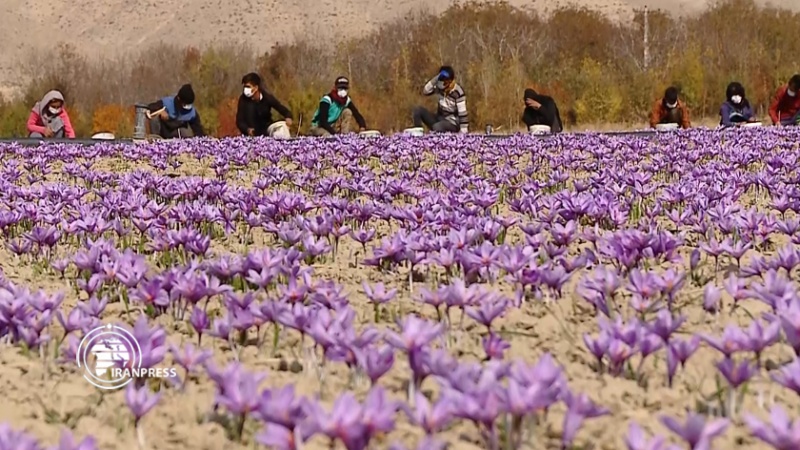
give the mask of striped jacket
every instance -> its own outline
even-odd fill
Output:
[[[438,76],[426,82],[423,91],[424,95],[429,96],[435,93],[439,94],[438,108],[437,115],[444,119],[449,121],[454,124],[459,126],[462,133],[467,133],[469,128],[469,119],[466,102],[466,95],[462,87],[457,82],[450,92],[445,92],[444,90],[437,88]]]

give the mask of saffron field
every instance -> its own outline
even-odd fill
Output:
[[[765,128],[731,131],[695,130],[644,136],[562,135],[546,139],[520,135],[496,141],[474,136],[305,139],[284,142],[265,139],[198,140],[131,145],[44,145],[32,148],[0,143],[0,396],[0,450],[185,449],[587,449],[800,449],[800,307],[796,279],[800,256],[799,131]],[[174,378],[137,378],[119,390],[101,390],[88,383],[75,361],[82,336],[104,323],[129,329],[139,347],[142,369],[176,369]]]

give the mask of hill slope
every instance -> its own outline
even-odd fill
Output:
[[[201,45],[224,40],[245,41],[259,50],[268,50],[275,42],[285,42],[301,35],[312,37],[329,37],[335,34],[351,36],[370,31],[381,24],[415,11],[441,12],[448,7],[448,2],[423,0],[298,0],[290,1],[264,0],[3,0],[0,4],[0,93],[21,84],[14,71],[30,51],[52,48],[59,42],[71,43],[89,56],[119,54],[134,48],[162,41],[183,45]],[[585,5],[615,16],[645,5],[681,14],[691,14],[705,7],[707,0],[573,0],[578,4]],[[513,5],[544,10],[546,5],[554,4],[545,0],[509,0]],[[782,0],[782,7],[800,11],[800,0]]]

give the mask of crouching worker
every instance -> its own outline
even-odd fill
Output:
[[[524,93],[524,98],[525,108],[523,113],[522,120],[528,128],[534,125],[545,125],[550,127],[552,133],[560,133],[562,130],[562,124],[559,111],[553,98],[549,96],[538,94],[534,89],[526,89]]]
[[[674,87],[668,87],[665,92],[663,98],[656,101],[653,107],[650,118],[650,127],[655,129],[658,124],[678,124],[682,129],[687,129],[691,127],[688,109],[684,103],[679,98],[678,88]]]
[[[426,83],[423,89],[423,95],[428,96],[439,94],[438,108],[436,114],[421,106],[415,107],[412,113],[413,122],[415,127],[427,126],[432,132],[469,133],[469,119],[466,102],[466,95],[463,89],[455,80],[455,73],[453,68],[449,66],[442,66],[437,75]]]
[[[769,114],[772,121],[773,125],[787,126],[800,124],[800,95],[797,94],[800,89],[800,74],[793,75],[788,83],[777,90],[769,109]]]
[[[272,95],[265,90],[260,76],[254,72],[244,76],[242,80],[243,92],[238,101],[236,120],[238,129],[245,136],[266,136],[283,139],[291,137],[290,130],[292,123],[292,113]],[[273,108],[284,117],[284,122],[275,122],[272,117]]]
[[[165,97],[160,100],[148,105],[148,118],[150,122],[150,133],[165,139],[199,137],[206,136],[198,113],[194,107],[195,95],[191,85],[187,84],[180,88],[177,95],[173,97]]]
[[[745,90],[742,84],[735,82],[731,82],[726,89],[726,101],[722,104],[720,112],[721,118],[720,125],[727,127],[735,126],[756,121],[750,104],[745,95]]]
[[[326,137],[337,134],[346,134],[356,131],[353,125],[354,119],[358,126],[360,131],[366,131],[366,123],[363,117],[354,104],[349,96],[349,80],[345,77],[341,76],[336,79],[334,87],[329,93],[323,96],[313,117],[309,132],[312,136],[321,137]]]
[[[74,139],[76,136],[68,114],[64,106],[64,96],[58,91],[54,90],[47,93],[39,102],[35,104],[32,110],[27,123],[27,129],[31,138],[62,138]]]

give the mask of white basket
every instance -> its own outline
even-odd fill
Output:
[[[114,134],[106,132],[101,132],[103,133],[98,133],[93,135],[90,139],[97,140],[114,140],[115,138]]]
[[[371,138],[376,137],[380,137],[381,135],[380,131],[374,130],[367,130],[369,131],[364,131],[359,133],[360,136],[365,137]]]
[[[549,134],[551,131],[551,127],[546,125],[531,125],[528,129],[529,133],[538,135],[543,134]]]
[[[741,126],[744,127],[750,128],[753,127],[761,127],[763,126],[762,122],[747,122],[749,123],[745,123]]]
[[[409,128],[405,130],[404,129],[404,134],[410,135],[413,136],[423,136],[424,134],[424,129],[421,127],[415,127],[413,128]]]
[[[673,131],[679,129],[679,125],[675,123],[667,123],[663,124],[657,124],[655,128],[658,131]]]
[[[276,121],[268,127],[267,131],[267,135],[275,139],[287,139],[291,138],[291,133],[289,128],[285,121]]]

